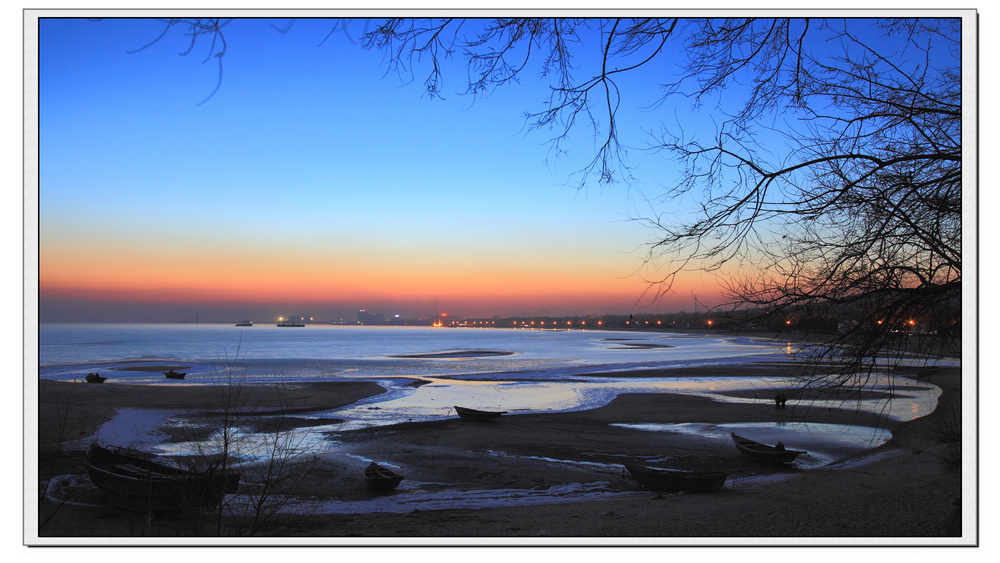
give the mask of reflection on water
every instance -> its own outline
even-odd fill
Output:
[[[605,405],[621,393],[683,393],[707,397],[721,402],[751,403],[769,400],[773,389],[794,387],[795,382],[788,378],[607,378],[578,376],[573,380],[538,381],[534,380],[458,380],[451,378],[425,378],[431,383],[414,388],[405,386],[408,380],[388,379],[379,381],[389,392],[330,413],[319,413],[315,416],[334,416],[346,419],[345,429],[394,424],[399,422],[432,420],[455,415],[453,405],[490,410],[497,409],[513,413],[566,412],[595,409]],[[891,388],[894,399],[874,398],[851,401],[847,407],[870,412],[879,412],[897,420],[906,421],[925,416],[935,409],[940,391],[937,387],[903,378],[884,376],[868,386],[866,390],[887,393]],[[845,408],[843,400],[811,400],[807,402],[791,400],[788,404],[791,409],[800,404],[813,408]],[[723,393],[760,390],[761,398],[732,396]]]
[[[41,329],[39,378],[77,381],[90,370],[110,377],[104,385],[111,388],[120,383],[165,384],[160,370],[147,368],[167,363],[190,366],[188,379],[170,385],[208,385],[220,372],[218,356],[241,339],[248,353],[247,383],[365,380],[380,383],[387,392],[335,410],[297,415],[315,423],[281,433],[287,455],[327,452],[350,455],[331,435],[356,429],[455,417],[454,405],[519,413],[566,412],[600,408],[622,393],[681,393],[734,403],[769,401],[777,390],[795,387],[794,379],[779,377],[754,377],[754,364],[786,359],[800,350],[792,343],[717,336],[589,331],[485,331],[311,327],[298,332],[260,327],[244,332],[221,326],[86,327],[46,326]],[[437,491],[409,478],[398,494],[363,501],[333,503],[320,510],[340,513],[471,507],[601,499],[633,494],[610,486],[616,469],[577,461],[535,457],[532,461],[577,465],[594,471],[593,482],[529,490]],[[732,448],[730,431],[767,443],[783,442],[789,447],[810,452],[795,462],[798,468],[821,466],[884,443],[890,435],[873,428],[801,423],[769,424],[709,424],[627,425],[640,431],[692,433],[716,439]],[[218,451],[218,435],[202,439],[187,413],[122,408],[101,428],[97,438],[104,443],[129,446],[162,455],[179,456]],[[883,376],[865,389],[873,392],[849,407],[884,414],[903,421],[928,415],[935,408],[940,389],[920,382]],[[641,370],[725,365],[728,377],[644,377]],[[253,460],[275,436],[243,426],[237,436],[240,460]],[[791,399],[788,407],[843,408],[843,402]],[[458,357],[442,351],[466,351]],[[629,340],[626,347],[610,337]],[[428,383],[413,387],[416,378]],[[893,401],[883,398],[891,390]]]
[[[791,382],[781,378],[753,380],[699,378],[695,379],[621,379],[607,380],[596,378],[591,381],[564,382],[456,381],[449,379],[430,379],[430,383],[414,388],[401,378],[380,381],[389,391],[340,409],[298,415],[304,418],[337,418],[343,422],[294,430],[291,435],[297,449],[304,452],[317,451],[331,447],[329,433],[409,422],[437,420],[456,416],[454,405],[485,409],[502,409],[511,413],[566,412],[599,408],[625,392],[662,392],[694,394],[725,402],[752,402],[759,399],[733,397],[717,393],[786,385]],[[783,442],[791,448],[799,439],[810,454],[801,458],[800,467],[815,467],[877,446],[891,438],[887,431],[867,427],[809,423],[748,423],[737,425],[680,424],[660,425],[631,425],[640,429],[698,433],[703,436],[716,436],[723,442],[730,441],[729,432],[752,431],[755,440],[767,443]],[[905,385],[895,384],[896,400],[888,405],[877,399],[862,401],[853,407],[883,411],[903,421],[932,412],[940,390],[930,385],[914,385],[904,393]],[[200,446],[196,444],[174,444],[169,448],[173,453]],[[838,402],[810,402],[810,408],[843,406]],[[251,432],[240,437],[252,445],[256,439]]]
[[[417,387],[408,386],[409,380],[393,378],[379,381],[389,391],[340,409],[297,415],[310,419],[335,418],[344,422],[301,429],[291,433],[298,449],[310,452],[329,444],[323,436],[330,431],[341,432],[405,422],[436,420],[456,416],[454,405],[485,409],[501,409],[512,413],[565,412],[594,409],[605,405],[622,392],[685,393],[708,397],[718,401],[750,403],[764,399],[733,397],[721,393],[745,390],[778,388],[791,382],[781,378],[751,380],[695,378],[603,379],[570,382],[504,381],[460,381],[430,378],[430,383]],[[909,386],[895,383],[895,400],[887,404],[881,399],[871,399],[852,404],[852,408],[882,411],[899,420],[908,420],[929,414],[934,409],[940,390],[925,384]],[[116,432],[116,443],[138,445],[144,442],[153,446],[163,438],[150,427],[164,423],[161,416],[155,424],[139,421],[141,409],[124,409],[102,429],[102,433]],[[813,440],[839,444],[830,454],[840,454],[843,438],[851,435],[850,442],[869,448],[884,441],[873,429],[862,427],[842,427],[825,431],[833,425],[805,425],[797,429],[793,423],[785,423],[781,429],[813,436]],[[167,449],[159,448],[165,453],[180,453],[186,448],[206,448],[205,444],[174,443]],[[842,407],[842,403],[831,401],[811,401],[809,408]],[[244,429],[241,438],[252,441],[253,433]],[[671,425],[672,431],[681,431],[686,425]],[[700,433],[706,432],[706,425],[694,425]],[[132,440],[120,435],[135,430]],[[728,440],[728,430],[720,431],[722,438]]]
[[[340,409],[296,415],[308,419],[343,419],[340,423],[315,425],[290,431],[287,436],[296,451],[319,451],[330,446],[327,433],[416,421],[428,421],[457,416],[453,406],[504,410],[510,413],[566,412],[593,409],[606,405],[620,393],[684,393],[707,397],[718,401],[747,403],[767,400],[723,394],[786,387],[794,382],[786,378],[741,379],[737,378],[605,378],[594,377],[565,381],[457,380],[450,378],[426,378],[429,383],[413,388],[411,378],[388,378],[377,381],[389,391]],[[167,413],[153,413],[139,409],[124,409],[102,427],[99,437],[104,442],[141,447],[175,455],[211,450],[211,437],[205,442],[177,442],[166,445],[163,434],[158,429],[173,426],[175,435],[189,422],[183,417],[168,418]],[[783,438],[767,439],[791,431],[798,437],[809,437],[811,443],[803,449],[817,452],[816,463],[825,463],[855,452],[855,448],[868,449],[889,439],[871,428],[795,423],[787,423],[770,430],[765,426],[760,427],[760,441],[794,443]],[[890,402],[874,398],[851,403],[851,407],[885,414],[903,421],[930,414],[941,391],[932,385],[900,382],[897,378],[892,387],[895,399]],[[726,425],[669,425],[670,431],[680,432],[689,427],[700,434],[715,432],[724,440],[728,440],[730,427]],[[249,453],[267,445],[254,443],[268,439],[268,434],[256,435],[252,429],[240,428],[240,438]],[[832,401],[810,401],[809,408],[838,408],[845,405]],[[874,385],[875,390],[890,388],[887,380]]]
[[[683,379],[599,379],[569,382],[507,381],[459,381],[433,378],[420,387],[409,386],[410,379],[391,378],[380,381],[390,391],[342,409],[299,416],[344,419],[342,423],[293,429],[283,434],[282,455],[294,456],[328,452],[352,457],[350,450],[331,437],[342,431],[414,420],[431,420],[455,416],[453,404],[487,408],[501,407],[511,412],[558,412],[600,407],[622,392],[658,392],[691,393],[725,401],[754,401],[717,393],[785,386],[790,382],[779,378],[751,380],[717,378]],[[525,461],[565,464],[594,472],[590,482],[523,489],[441,488],[440,483],[425,483],[409,478],[395,494],[352,500],[332,500],[307,508],[312,513],[410,512],[414,510],[430,510],[542,504],[628,498],[647,493],[622,489],[615,475],[621,470],[613,465],[532,456]],[[719,442],[720,448],[729,448],[736,455],[730,436],[731,431],[770,445],[782,441],[788,448],[806,450],[792,465],[801,470],[827,465],[885,443],[891,436],[888,431],[866,427],[811,423],[747,423],[727,424],[616,424],[639,431],[693,434]],[[180,456],[220,451],[217,434],[204,440],[168,441],[164,432],[176,435],[191,422],[183,413],[124,408],[102,427],[98,437],[161,455]],[[257,453],[268,451],[275,434],[256,433],[250,428],[240,428],[234,438],[241,446],[235,457],[243,461],[261,460]],[[931,411],[940,391],[927,385],[914,386],[906,392],[910,398],[898,401],[907,417]],[[740,486],[748,486],[756,480],[786,479],[787,475],[745,477]],[[509,456],[508,452],[488,452],[492,455]]]
[[[397,373],[408,370],[433,374],[515,371],[572,365],[580,361],[592,365],[672,361],[679,362],[778,354],[785,342],[770,342],[724,335],[688,335],[671,333],[587,330],[559,331],[434,329],[427,327],[339,327],[315,325],[294,331],[260,325],[248,331],[224,325],[180,325],[42,324],[39,328],[39,361],[46,378],[61,378],[65,374],[59,366],[86,365],[126,361],[184,361],[210,365],[235,356],[237,348],[252,363],[280,368],[287,360],[319,366],[360,365],[375,371],[388,367]],[[625,338],[634,346],[622,347],[609,338]],[[455,352],[470,352],[461,358]],[[320,371],[310,377],[324,377]]]

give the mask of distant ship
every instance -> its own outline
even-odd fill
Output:
[[[291,321],[282,321],[277,323],[278,328],[279,327],[304,327],[305,325],[304,324]]]
[[[254,326],[252,320],[245,320],[243,321],[237,322],[235,326],[240,327],[250,327]]]

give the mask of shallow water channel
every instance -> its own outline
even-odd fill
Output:
[[[511,413],[563,412],[599,408],[622,392],[688,393],[727,402],[751,402],[764,399],[735,397],[724,393],[780,388],[790,382],[781,378],[635,378],[577,377],[560,381],[469,381],[446,378],[423,378],[429,383],[413,388],[411,378],[389,378],[378,381],[388,392],[340,409],[297,415],[303,418],[339,419],[344,422],[293,429],[286,434],[287,443],[299,453],[322,452],[356,458],[357,465],[368,462],[344,449],[329,434],[398,423],[455,417],[454,404],[482,408],[501,408]],[[528,489],[458,490],[438,487],[408,479],[392,494],[352,500],[324,502],[318,511],[332,513],[393,512],[486,506],[570,502],[644,494],[624,489],[615,481],[622,467],[614,465],[591,464],[597,481]],[[787,448],[807,450],[792,466],[799,471],[820,467],[880,445],[892,437],[887,430],[866,427],[810,423],[747,423],[731,424],[618,424],[641,431],[697,434],[719,442],[720,446],[729,442],[731,432],[746,434],[766,443],[784,442]],[[213,438],[200,442],[169,442],[163,430],[176,430],[188,423],[185,413],[124,408],[103,426],[98,436],[99,441],[131,446],[162,455],[184,455],[213,450]],[[864,409],[880,409],[898,420],[908,420],[929,414],[935,408],[940,389],[923,383],[897,378],[893,383],[894,401],[869,400],[852,406]],[[246,434],[238,437],[246,443],[267,439],[264,435]],[[531,458],[546,463],[581,464],[574,460]],[[812,401],[810,407],[841,406]],[[741,482],[740,486],[753,486],[753,479]],[[773,475],[754,479],[775,479]],[[244,451],[255,451],[253,444]]]

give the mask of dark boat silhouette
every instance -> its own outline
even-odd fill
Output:
[[[194,509],[210,509],[218,506],[225,494],[237,492],[240,475],[238,472],[225,472],[214,470],[199,472],[169,466],[152,461],[150,455],[136,450],[117,447],[102,447],[94,443],[87,452],[84,466],[92,482],[103,494],[109,504],[126,510],[140,512],[177,512]]]
[[[702,472],[655,468],[634,464],[623,464],[631,475],[640,485],[659,490],[687,491],[698,492],[710,492],[722,489],[726,480],[733,470],[723,470]]]
[[[391,490],[397,487],[404,477],[372,461],[366,468],[364,472],[368,488],[375,490],[382,491]]]
[[[778,446],[772,446],[761,443],[730,433],[738,451],[746,458],[762,463],[779,464],[789,463],[795,460],[799,455],[808,453],[804,451],[785,449],[783,445],[779,442]]]
[[[453,406],[459,416],[463,419],[481,421],[499,419],[507,411],[486,411],[480,410],[457,406]]]

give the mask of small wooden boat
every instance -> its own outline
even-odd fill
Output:
[[[238,472],[225,472],[212,470],[205,472],[190,471],[153,462],[148,454],[131,449],[114,447],[105,448],[93,443],[88,452],[84,465],[91,480],[102,492],[109,504],[129,511],[169,513],[200,509],[210,509],[218,506],[225,494],[237,492],[240,475]]]
[[[471,420],[483,421],[488,420],[494,420],[499,418],[507,411],[485,411],[457,406],[453,406],[460,418]]]
[[[173,379],[182,379],[186,376],[186,372],[184,373],[180,373],[176,372],[172,369],[167,372],[163,372],[166,378]]]
[[[726,480],[733,470],[723,470],[702,472],[655,468],[633,464],[624,464],[625,468],[638,483],[646,487],[661,490],[704,492],[718,491],[723,488]]]
[[[772,446],[761,443],[730,433],[738,451],[745,457],[754,461],[765,463],[777,464],[790,463],[798,456],[808,452],[802,451],[785,449],[783,445],[779,442],[778,446]]]
[[[391,490],[397,487],[404,477],[372,461],[366,468],[364,472],[368,488],[381,491]]]
[[[103,383],[107,378],[99,375],[99,373],[88,373],[85,379],[87,383]]]

